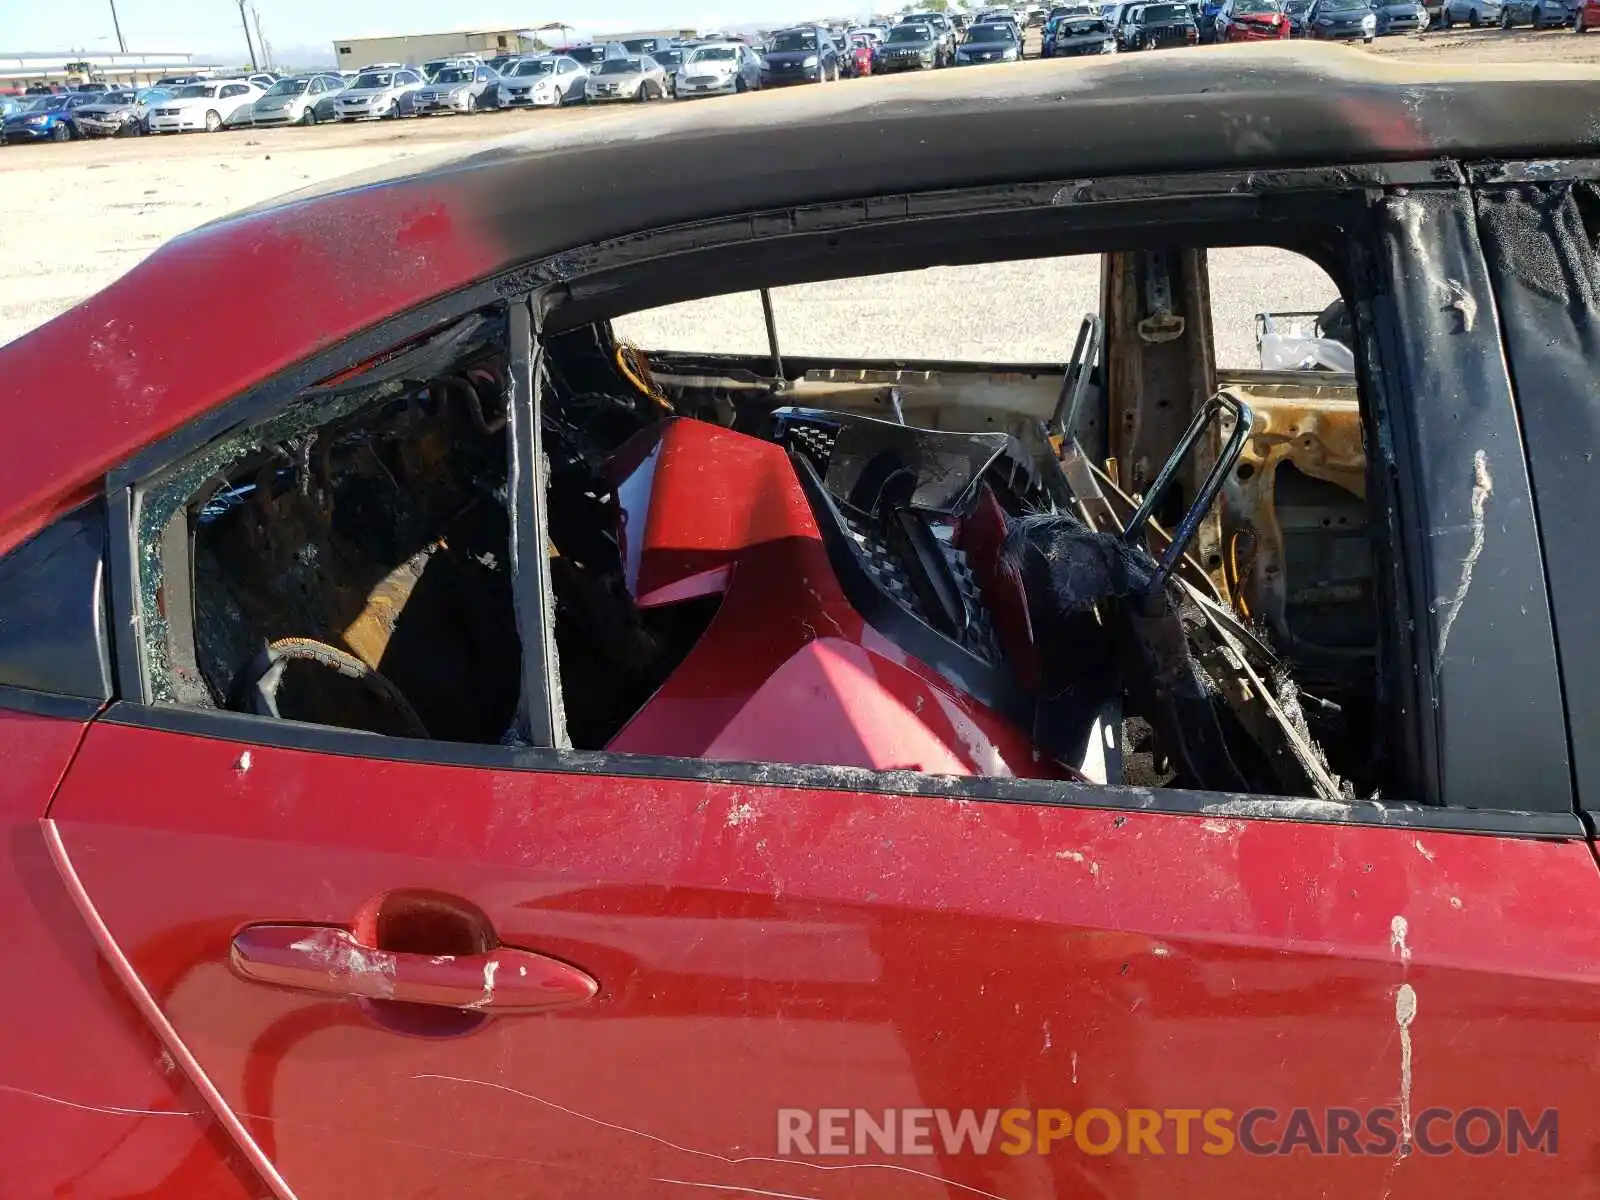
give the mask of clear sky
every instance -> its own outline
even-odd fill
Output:
[[[665,27],[721,28],[798,20],[836,11],[841,15],[860,5],[849,0],[817,0],[822,8],[812,8],[806,0],[590,0],[563,8],[539,8],[514,0],[360,0],[353,4],[330,3],[326,0],[253,0],[267,37],[280,61],[296,65],[315,65],[308,57],[331,64],[333,39],[475,28],[492,29],[526,28],[565,19],[587,33]],[[236,0],[114,0],[129,51],[192,51],[230,63],[248,60]],[[87,57],[116,50],[110,0],[0,0],[0,53],[83,50]]]

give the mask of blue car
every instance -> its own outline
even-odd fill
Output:
[[[1222,7],[1222,0],[1205,0],[1201,8],[1197,21],[1200,39],[1203,44],[1211,44],[1217,41],[1217,29],[1216,22]]]
[[[16,112],[4,118],[3,126],[5,141],[39,141],[44,140],[69,141],[76,135],[68,107],[75,96],[67,94],[40,96],[24,101]]]

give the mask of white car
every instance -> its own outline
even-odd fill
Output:
[[[574,59],[563,55],[523,58],[507,65],[503,71],[497,87],[498,104],[501,109],[524,107],[557,107],[584,101],[588,71]]]
[[[207,132],[218,132],[242,110],[247,111],[264,93],[262,89],[244,80],[215,80],[185,85],[173,89],[171,98],[150,110],[148,123],[151,133],[166,133],[203,130]]]
[[[695,96],[726,94],[758,89],[761,84],[761,62],[746,44],[729,42],[695,47],[685,58],[675,76],[675,95],[680,98]]]
[[[415,110],[416,94],[424,85],[420,73],[409,67],[392,70],[363,71],[335,101],[335,114],[338,121],[391,118],[412,114]]]

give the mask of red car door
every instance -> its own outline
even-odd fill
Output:
[[[1594,1135],[1595,867],[1585,843],[1361,825],[1355,808],[1266,801],[1187,814],[1140,811],[1138,796],[1069,789],[1058,804],[373,759],[194,736],[129,706],[91,728],[45,828],[63,872],[132,994],[283,1197],[774,1196],[1165,1196],[1179,1186],[1208,1195],[1365,1194],[1483,1194],[1504,1189],[1582,1191]],[[556,963],[560,1005],[536,1012],[502,1007],[492,986],[447,1008],[389,1000],[370,974],[412,981],[428,962],[504,945],[501,985],[523,964]],[[245,977],[257,924],[314,926],[286,958],[294,987]],[[1543,1153],[1504,1154],[1508,1108],[1525,1115]],[[948,1144],[966,1108],[991,1126],[989,1143]],[[1362,1143],[1330,1139],[1329,1110],[1356,1112]],[[893,1145],[854,1129],[859,1108],[901,1136]],[[1456,1149],[1458,1115],[1478,1110],[1465,1135],[1491,1154]],[[984,1114],[1008,1109],[1026,1144]],[[599,984],[593,997],[567,986],[582,972]],[[1415,1138],[1381,1135],[1407,1121]]]

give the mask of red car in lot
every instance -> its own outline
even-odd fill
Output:
[[[1291,20],[1277,0],[1226,0],[1218,14],[1217,21],[1220,33],[1219,41],[1236,42],[1288,39],[1291,35]]]
[[[1580,0],[1574,6],[1572,25],[1574,33],[1584,33],[1593,28],[1600,27],[1600,3],[1596,3],[1591,0]]]
[[[872,74],[875,51],[875,40],[863,35],[853,35],[849,37],[848,49],[846,53],[850,66],[850,75],[854,78],[864,78]]]
[[[1581,201],[1596,76],[1462,78],[1295,45],[1105,62],[1065,91],[1056,72],[933,74],[896,87],[802,89],[753,106],[630,113],[618,138],[562,138],[331,186],[194,230],[0,354],[0,740],[6,954],[0,960],[0,1192],[9,1197],[824,1197],[1581,1194],[1592,1179],[1600,885],[1591,839],[1600,729],[1594,446],[1595,212]],[[940,357],[809,357],[783,344],[792,285],[827,283],[860,304],[882,274],[1000,263],[1015,288],[1022,261],[1101,254],[1106,294],[1050,362],[1007,362],[957,322]],[[1242,369],[1217,360],[1204,297],[1227,283],[1210,258],[1242,245],[1307,254],[1341,294],[1312,332],[1345,346],[1353,372]],[[617,330],[662,305],[744,299],[763,341],[740,351],[630,345]],[[257,280],[252,321],[235,319],[238,275]]]

